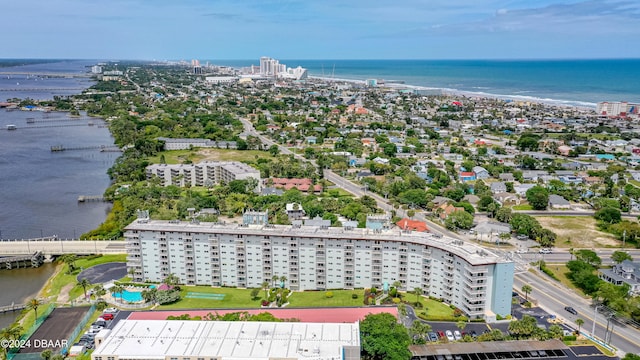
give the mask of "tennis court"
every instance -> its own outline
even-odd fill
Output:
[[[225,294],[204,293],[192,292],[187,292],[185,298],[198,299],[222,300],[225,298]]]

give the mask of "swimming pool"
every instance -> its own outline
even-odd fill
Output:
[[[124,301],[134,303],[143,301],[142,292],[142,290],[139,291],[135,290],[127,290],[125,289],[122,293],[118,293],[112,292],[112,296],[117,299],[121,299]],[[155,288],[155,286],[151,286],[151,288]]]

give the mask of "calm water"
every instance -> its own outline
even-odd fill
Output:
[[[36,269],[29,268],[25,269],[0,270],[0,286],[3,290],[0,294],[0,306],[10,305],[13,303],[26,303],[30,298],[34,297],[46,282],[49,277],[54,273],[55,265],[48,263]],[[20,312],[10,313],[0,314],[0,328],[4,328],[14,322],[15,318]]]
[[[619,101],[640,102],[640,59],[629,60],[563,60],[531,61],[461,60],[457,61],[435,60],[280,60],[289,67],[301,66],[308,69],[310,75],[360,80],[370,79],[400,80],[410,85],[459,91],[472,95],[480,95],[529,100],[537,100],[560,104],[595,107],[597,102],[606,101]],[[238,67],[260,64],[257,60],[210,60],[211,63]]]
[[[92,120],[95,126],[88,126],[89,120],[60,121],[69,119],[66,113],[47,113],[0,109],[0,239],[29,238],[56,235],[62,238],[73,238],[95,228],[104,221],[110,208],[109,204],[97,202],[87,203],[77,203],[78,195],[101,195],[110,183],[106,172],[120,153],[83,150],[51,153],[50,146],[63,145],[67,147],[82,147],[114,144],[107,128],[99,127],[104,123],[97,119]],[[54,95],[74,95],[93,84],[89,79],[67,78],[45,78],[22,75],[0,75],[0,101],[12,98],[52,99]],[[52,263],[36,269],[0,270],[0,306],[23,302],[34,296],[54,271]],[[0,72],[11,72],[25,71],[55,73],[72,73],[85,72],[89,61],[63,61],[4,68],[0,59]],[[0,314],[0,328],[13,323],[16,313]],[[19,129],[12,131],[6,130],[7,124],[15,124]],[[37,122],[27,125],[27,118],[32,118]]]

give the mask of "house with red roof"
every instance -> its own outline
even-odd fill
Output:
[[[287,190],[294,188],[304,192],[308,192],[311,188],[316,193],[322,192],[323,188],[321,184],[314,185],[311,179],[307,178],[294,178],[290,179],[284,178],[269,178],[264,180],[264,185],[270,185],[271,187],[280,188]]]
[[[429,229],[425,222],[414,220],[408,218],[404,218],[395,223],[397,226],[404,230],[408,230],[422,232],[427,232],[430,230]]]

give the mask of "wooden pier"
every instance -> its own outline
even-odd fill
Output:
[[[35,268],[41,266],[44,261],[44,255],[39,251],[31,255],[20,255],[8,257],[4,257],[0,258],[0,264],[2,264],[5,269],[24,268],[31,267]]]
[[[51,152],[71,151],[76,150],[99,150],[102,152],[117,152],[121,151],[117,146],[105,145],[88,146],[80,147],[66,147],[63,145],[55,145],[50,147]]]
[[[105,201],[105,198],[101,195],[82,195],[78,197],[78,202],[100,202]]]

